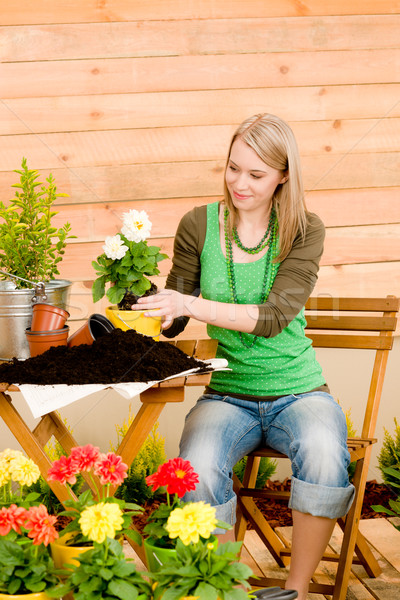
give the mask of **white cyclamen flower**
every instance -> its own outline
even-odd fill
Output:
[[[139,211],[132,209],[122,215],[123,222],[123,226],[121,230],[122,234],[130,241],[136,242],[144,241],[150,234],[152,224],[145,211]]]
[[[106,237],[103,247],[104,252],[107,257],[114,260],[118,259],[122,259],[125,255],[128,249],[128,248],[123,242],[123,241],[118,233],[114,236]]]

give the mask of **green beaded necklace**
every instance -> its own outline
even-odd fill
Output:
[[[247,247],[243,245],[239,237],[236,226],[232,230],[234,240],[237,246],[243,251],[250,254],[256,254],[262,251],[270,242],[270,237],[271,231],[276,221],[276,216],[274,207],[272,208],[268,225],[267,229],[263,237],[256,247]]]
[[[267,231],[260,243],[255,248],[247,248],[241,244],[235,227],[233,231],[233,236],[236,244],[244,251],[251,254],[255,254],[259,252],[268,245],[268,249],[266,255],[266,264],[261,293],[261,303],[265,302],[271,290],[279,265],[278,263],[273,263],[272,260],[276,255],[277,245],[277,234],[278,224],[274,210],[272,209]],[[232,242],[228,231],[227,220],[229,213],[228,209],[224,210],[224,227],[228,281],[231,297],[231,303],[238,304],[233,258]],[[257,340],[257,336],[253,336],[253,339],[249,346],[244,338],[242,332],[239,332],[239,336],[242,343],[246,348],[251,349]]]

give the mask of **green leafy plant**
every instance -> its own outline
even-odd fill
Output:
[[[32,506],[28,509],[12,504],[9,508],[3,507],[0,512],[0,592],[7,594],[24,594],[44,591],[57,584],[59,571],[56,570],[47,545],[58,537],[54,524],[56,517],[49,515],[44,505]]]
[[[378,456],[378,464],[384,481],[393,491],[398,496],[400,485],[399,477],[400,473],[400,426],[395,417],[394,421],[395,425],[395,430],[393,435],[386,429],[384,429],[384,438],[381,450]]]
[[[51,220],[57,213],[52,211],[52,205],[58,197],[64,197],[68,194],[58,193],[51,173],[47,179],[47,186],[38,181],[39,173],[35,170],[28,170],[27,161],[23,157],[22,162],[22,169],[13,171],[20,175],[20,182],[12,185],[16,189],[15,196],[7,206],[0,201],[0,216],[3,221],[0,225],[0,268],[10,274],[31,281],[48,281],[59,274],[57,265],[62,259],[68,239],[75,237],[69,234],[71,226],[68,222],[59,229],[52,227]],[[29,283],[16,279],[15,286],[22,288],[31,287]],[[2,274],[3,279],[8,277]]]
[[[103,248],[104,253],[91,263],[96,272],[97,278],[93,284],[92,291],[93,301],[97,303],[105,294],[112,304],[120,304],[126,293],[139,297],[144,295],[153,286],[147,276],[159,275],[158,263],[168,256],[160,252],[160,248],[156,246],[148,246],[146,239],[150,235],[151,224],[145,211],[131,210],[123,214],[123,226],[120,233],[106,238]],[[105,288],[106,282],[111,282],[112,286],[106,292]]]
[[[238,562],[238,555],[242,542],[229,542],[217,546],[207,539],[200,538],[198,542],[185,545],[179,538],[176,544],[176,555],[163,565],[155,572],[150,573],[151,580],[157,583],[154,590],[154,600],[177,600],[188,596],[195,597],[201,600],[215,600],[219,598],[225,600],[248,600],[248,595],[246,591],[237,587],[250,588],[247,579],[254,574],[247,565]]]
[[[158,430],[159,424],[156,423],[130,466],[126,477],[117,491],[117,496],[128,502],[134,502],[141,505],[153,500],[157,493],[153,492],[146,482],[146,477],[158,469],[159,466],[166,460],[165,449],[165,439],[160,435]],[[134,418],[130,408],[127,422],[123,421],[122,425],[116,425],[116,429],[118,437],[118,445],[124,437],[130,426]],[[112,451],[116,451],[116,447],[112,447]]]
[[[374,504],[371,508],[377,512],[382,512],[392,517],[400,517],[400,496],[395,500],[389,500],[389,504],[390,508],[385,507],[380,504]],[[390,466],[385,469],[390,472],[390,474],[399,482],[395,485],[400,488],[400,471],[391,468]],[[400,532],[400,525],[393,524]]]
[[[276,471],[277,465],[277,461],[272,460],[268,457],[261,457],[256,483],[255,487],[260,489],[264,487],[266,483],[272,476]],[[244,456],[234,467],[234,472],[240,481],[243,482],[243,477],[247,462],[247,456]]]
[[[74,567],[63,583],[57,585],[47,592],[49,596],[59,598],[69,593],[73,593],[74,600],[99,600],[103,598],[109,600],[141,600],[150,599],[152,595],[150,585],[136,569],[133,561],[125,557],[120,543],[116,540],[108,538],[101,544],[94,542],[93,548],[79,555],[79,566]]]

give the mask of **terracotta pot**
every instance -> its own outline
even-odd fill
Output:
[[[158,342],[161,329],[161,317],[157,315],[158,309],[142,311],[121,310],[114,306],[105,308],[106,315],[108,318],[116,327],[125,331],[132,329],[144,335],[151,337]],[[144,312],[154,314],[154,316],[146,317],[144,316]]]
[[[44,592],[38,592],[40,593],[35,593],[21,594],[11,595],[3,593],[0,593],[0,600],[51,600],[49,596]]]
[[[69,312],[59,307],[48,304],[43,304],[40,303],[33,305],[33,313],[31,327],[31,331],[51,331],[61,329],[65,326],[66,321],[70,315]]]
[[[26,328],[26,336],[28,341],[31,358],[44,352],[53,346],[66,346],[69,332],[69,327],[67,326],[62,329],[51,331],[37,331],[33,332],[30,328]]]
[[[58,538],[50,544],[50,549],[54,564],[57,569],[63,569],[67,568],[69,570],[65,565],[72,565],[79,566],[79,555],[94,547],[92,546],[70,546],[66,545],[66,541],[71,537],[71,533]]]
[[[94,340],[110,332],[115,328],[111,321],[101,314],[94,314],[89,317],[87,322],[73,334],[68,338],[68,346],[70,347],[83,344],[92,344]]]

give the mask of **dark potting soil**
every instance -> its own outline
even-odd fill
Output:
[[[69,348],[65,346],[52,347],[42,354],[22,361],[13,358],[13,362],[0,365],[0,382],[11,384],[80,384],[130,382],[143,382],[159,380],[199,366],[203,372],[209,369],[208,364],[189,357],[176,347],[167,342],[157,342],[132,330],[124,331],[116,329],[94,341],[92,345],[80,345]]]

